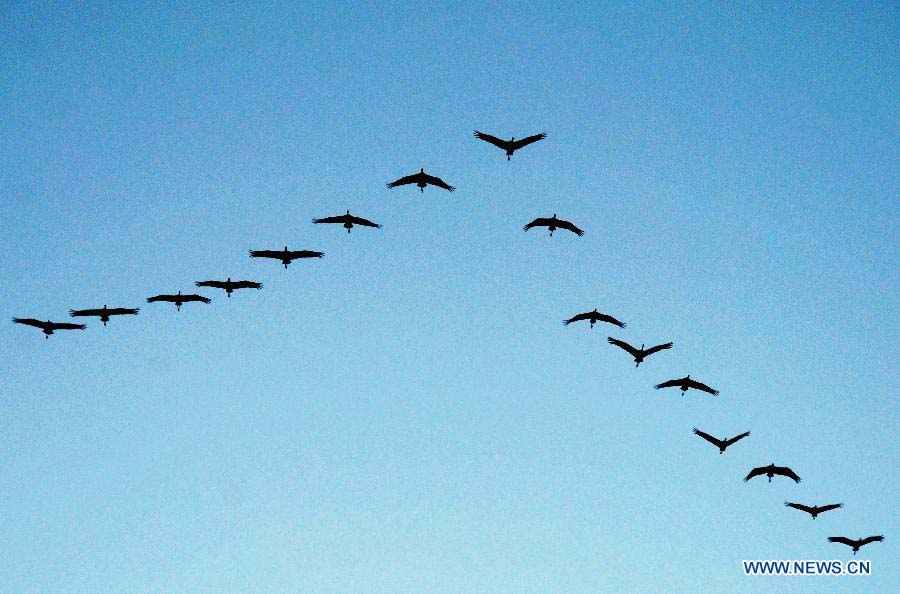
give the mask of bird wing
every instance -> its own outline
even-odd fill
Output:
[[[746,432],[726,440],[726,446],[729,446],[746,437],[750,435],[749,431]]]
[[[86,325],[82,324],[67,323],[57,322],[51,322],[49,325],[50,328],[54,330],[82,330],[86,329]]]
[[[424,179],[427,183],[443,188],[451,192],[455,191],[455,187],[448,184],[441,179],[435,176],[424,174]]]
[[[559,220],[556,224],[558,228],[570,230],[574,233],[579,236],[583,236],[584,231],[579,228],[571,222],[563,220]]]
[[[475,130],[473,135],[477,138],[490,143],[500,148],[506,150],[510,144],[508,142],[489,134],[483,133],[477,130]]]
[[[382,226],[366,219],[354,216],[350,216],[350,220],[353,224],[371,227],[377,228],[381,228]]]
[[[173,301],[177,297],[173,295],[161,294],[151,297],[147,298],[147,302],[168,301]]]
[[[759,467],[752,469],[744,479],[745,482],[749,481],[753,477],[761,475],[766,474],[768,468],[764,467]]]
[[[270,258],[281,259],[284,254],[284,252],[272,250],[249,250],[250,257],[257,257]]]
[[[700,382],[690,379],[688,381],[689,386],[696,389],[706,392],[714,396],[718,395],[718,391]]]
[[[389,182],[386,184],[387,188],[393,188],[398,186],[405,185],[418,182],[420,178],[421,173],[416,173],[418,174],[413,174],[402,177],[392,182]]]
[[[325,252],[315,252],[308,250],[296,250],[287,253],[288,257],[292,260],[296,260],[298,258],[321,258],[325,256]]]
[[[223,281],[209,280],[205,281],[199,281],[195,283],[196,286],[201,287],[211,287],[223,289],[227,288],[227,283]]]
[[[329,223],[345,223],[348,219],[347,215],[339,215],[335,216],[320,218],[315,218],[311,221],[316,224]]]
[[[876,536],[870,536],[864,539],[858,541],[860,547],[873,542],[881,542],[885,539],[883,535],[878,535]]]
[[[106,310],[107,315],[137,315],[140,310],[137,308],[114,308]]]
[[[845,545],[853,547],[857,545],[861,541],[855,541],[850,539],[846,537],[828,537],[829,542],[845,544]]]
[[[629,344],[623,341],[616,339],[612,337],[608,337],[608,343],[619,347],[635,357],[640,356],[640,350],[636,349]]]
[[[235,288],[253,288],[259,290],[263,288],[263,284],[253,281],[242,280],[240,281],[236,281],[231,284]]]
[[[657,389],[672,387],[677,387],[681,386],[683,379],[672,379],[674,380],[669,380],[654,386]]]
[[[186,302],[199,301],[207,304],[211,302],[211,299],[200,295],[194,294],[190,294],[188,295],[183,295],[179,298],[182,302]]]
[[[70,309],[69,312],[70,316],[74,317],[85,316],[100,316],[104,315],[103,310],[97,309],[75,310]],[[108,313],[113,310],[107,310],[107,314]]]
[[[798,483],[801,482],[801,479],[794,471],[787,467],[777,467],[777,466],[772,469],[773,473],[788,477]]]
[[[590,313],[582,313],[576,315],[569,319],[563,321],[564,325],[568,325],[574,322],[579,321],[590,319]]]
[[[798,503],[788,502],[786,501],[783,505],[802,511],[812,514],[814,510],[812,507]]]
[[[515,141],[512,145],[513,150],[517,150],[522,148],[527,145],[538,141],[546,138],[547,134],[545,133],[540,133],[535,135],[529,136]]]
[[[819,507],[819,509],[820,513],[825,511],[829,511],[835,509],[842,508],[844,504],[840,503],[837,503],[839,504],[830,504]]]
[[[696,428],[694,428],[693,433],[699,436],[718,447],[722,447],[725,443],[711,435]]]
[[[597,319],[601,321],[615,325],[621,328],[625,328],[626,324],[620,321],[609,315],[605,314],[598,314]]]
[[[13,317],[12,322],[27,325],[44,329],[48,327],[48,323],[40,320],[28,318],[27,319],[17,318]]]
[[[538,226],[549,226],[550,220],[551,219],[545,218],[540,217],[535,219],[531,222],[527,224],[522,228],[526,231],[532,228]]]
[[[654,353],[672,348],[674,342],[668,342],[668,343],[657,345],[645,350],[644,351],[644,357],[648,356]]]

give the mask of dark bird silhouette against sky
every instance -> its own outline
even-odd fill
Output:
[[[645,349],[643,342],[639,349],[632,346],[626,342],[616,339],[612,337],[608,337],[608,343],[617,346],[629,353],[633,356],[637,368],[645,358],[657,352],[672,348],[673,344],[672,342],[661,344]]]
[[[687,390],[691,388],[705,392],[715,396],[719,394],[718,390],[716,390],[700,382],[691,379],[689,375],[684,378],[669,380],[654,386],[658,389],[673,387],[680,387],[683,396]]]
[[[828,537],[829,542],[845,544],[846,545],[852,547],[854,557],[861,547],[874,542],[881,542],[885,539],[883,535],[878,535],[876,536],[871,536],[861,539],[854,540],[846,537]]]
[[[87,326],[83,324],[78,324],[59,322],[46,321],[46,322],[30,318],[12,318],[12,322],[41,328],[47,339],[56,330],[84,330]]]
[[[392,188],[403,185],[411,184],[415,183],[419,188],[420,192],[424,192],[424,188],[428,185],[433,185],[452,192],[456,189],[437,177],[425,173],[422,167],[420,172],[402,177],[392,182],[386,184],[387,188]]]
[[[103,308],[97,309],[74,310],[70,308],[69,312],[70,316],[74,317],[87,316],[92,316],[99,317],[105,327],[111,316],[124,315],[137,315],[140,310],[137,308],[109,308],[104,304]]]
[[[820,506],[808,506],[803,504],[785,501],[784,505],[807,513],[811,515],[814,520],[818,514],[843,507],[843,503],[831,504]]]
[[[264,286],[260,283],[246,280],[232,281],[229,276],[226,281],[209,280],[205,281],[198,281],[194,284],[199,287],[209,287],[223,289],[226,291],[227,297],[230,297],[232,292],[237,289],[253,288],[259,290]]]
[[[212,301],[208,298],[195,294],[189,294],[183,295],[180,290],[176,295],[162,294],[147,298],[147,302],[170,302],[175,304],[177,310],[180,311],[182,304],[189,302],[200,302],[208,304]]]
[[[693,433],[701,437],[719,448],[720,454],[723,454],[727,448],[742,439],[750,435],[749,431],[728,439],[722,440],[711,435],[696,428],[693,428]]]
[[[513,136],[508,142],[492,135],[475,130],[473,135],[477,138],[492,144],[504,150],[509,161],[514,152],[530,144],[548,137],[546,133],[540,133],[517,140]]]
[[[625,328],[626,324],[609,315],[601,313],[595,308],[593,311],[578,314],[569,319],[563,321],[564,325],[568,326],[570,324],[579,321],[587,320],[590,324],[591,329],[598,321],[612,324],[621,328]]]
[[[249,250],[250,257],[259,258],[268,258],[280,260],[286,269],[291,262],[296,259],[311,258],[324,258],[324,252],[304,250],[297,250],[291,251],[285,246],[283,251],[269,250]]]
[[[584,232],[572,223],[566,220],[558,219],[555,212],[551,218],[537,218],[523,227],[526,232],[532,228],[540,226],[548,227],[551,237],[557,228],[569,230],[579,236],[583,236]]]
[[[311,221],[315,224],[342,224],[349,234],[355,224],[356,225],[378,228],[381,228],[382,226],[366,219],[351,215],[348,209],[345,214],[336,216],[321,218],[316,218]]]
[[[754,468],[744,479],[745,483],[754,477],[764,475],[768,477],[768,482],[770,482],[774,475],[781,475],[792,479],[797,483],[801,482],[801,479],[794,471],[787,467],[779,467],[774,465],[774,463],[767,466]]]

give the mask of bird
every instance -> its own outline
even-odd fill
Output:
[[[14,318],[11,319],[15,323],[27,325],[43,329],[42,330],[46,339],[57,330],[84,330],[87,325],[69,323],[48,321],[44,322],[36,319],[28,318]]]
[[[784,505],[795,509],[809,513],[813,519],[816,519],[817,515],[824,512],[843,507],[843,503],[831,504],[820,506],[808,506],[803,504],[784,501]]]
[[[226,281],[218,281],[214,280],[202,281],[198,281],[194,284],[199,287],[211,287],[224,289],[229,299],[232,292],[237,289],[252,288],[259,290],[264,286],[260,283],[246,280],[236,281],[231,281],[229,276]]]
[[[183,303],[192,302],[202,302],[207,304],[211,302],[211,299],[195,294],[182,295],[180,290],[177,295],[162,294],[147,298],[147,302],[153,302],[162,301],[174,303],[178,312]]]
[[[304,250],[288,250],[286,245],[283,251],[271,250],[249,250],[250,257],[255,257],[276,259],[281,261],[286,269],[291,262],[296,259],[309,258],[324,258],[324,252]]]
[[[400,186],[414,183],[419,187],[420,192],[424,192],[424,188],[430,184],[447,190],[453,192],[455,188],[437,177],[425,173],[424,168],[420,168],[420,172],[402,177],[392,182],[388,182],[386,185],[388,189]]]
[[[593,328],[594,324],[599,321],[609,323],[624,329],[626,324],[609,315],[601,313],[595,308],[593,311],[578,314],[569,319],[563,321],[563,324],[567,326],[571,323],[584,320],[588,320],[590,323],[590,327]]]
[[[544,226],[549,228],[550,234],[552,237],[554,231],[558,228],[569,230],[579,236],[583,236],[584,232],[572,223],[561,219],[558,219],[556,213],[550,218],[537,218],[523,227],[525,231],[538,226]]]
[[[655,385],[655,389],[659,389],[671,387],[680,387],[683,396],[688,389],[692,388],[709,393],[714,396],[719,394],[718,390],[716,390],[704,384],[691,379],[689,375],[683,378],[671,380]]]
[[[792,479],[797,483],[801,482],[801,479],[794,471],[787,467],[779,467],[774,465],[774,463],[767,466],[754,468],[744,479],[745,483],[755,476],[766,475],[768,478],[770,483],[774,475],[781,475]]]
[[[351,215],[349,210],[347,210],[346,214],[322,218],[316,218],[311,221],[316,224],[342,223],[348,234],[354,225],[368,226],[369,227],[380,228],[383,226],[372,222],[372,221]]]
[[[108,308],[106,304],[102,308],[98,309],[74,310],[70,309],[69,312],[70,316],[74,317],[87,316],[95,316],[100,317],[100,320],[105,327],[111,316],[122,315],[137,315],[140,310],[139,308]]]
[[[885,539],[883,535],[877,535],[855,540],[844,537],[828,537],[828,542],[840,543],[852,547],[853,553],[855,555],[861,547],[873,542],[881,542]]]
[[[657,352],[672,348],[673,343],[671,342],[654,346],[648,349],[644,349],[644,344],[638,349],[625,342],[608,336],[608,343],[619,347],[633,356],[637,367],[643,362],[645,358]]]
[[[547,134],[545,132],[526,137],[516,141],[514,136],[508,141],[503,140],[492,135],[475,130],[473,135],[477,138],[492,144],[506,151],[506,155],[509,162],[514,152],[530,144],[546,138]]]
[[[724,453],[727,448],[745,437],[750,435],[749,431],[736,436],[729,439],[721,440],[711,435],[696,428],[693,428],[693,433],[701,437],[707,441],[718,447],[720,451],[720,455]]]

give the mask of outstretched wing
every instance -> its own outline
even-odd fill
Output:
[[[342,223],[345,223],[348,219],[347,215],[339,215],[335,216],[320,218],[315,218],[311,221],[315,224]]]
[[[421,173],[409,175],[400,178],[392,182],[388,182],[386,185],[387,188],[393,188],[398,186],[405,185],[418,182],[420,177]]]
[[[788,477],[795,481],[797,483],[801,482],[801,479],[794,471],[787,467],[774,467],[772,470],[773,473]]]
[[[644,355],[645,357],[660,351],[669,349],[673,347],[673,342],[668,342],[668,343],[657,345],[645,350]]]
[[[512,145],[513,150],[517,150],[522,148],[530,144],[546,138],[547,134],[545,133],[540,133],[535,135],[529,136],[515,141]]]
[[[221,281],[210,280],[206,281],[201,281],[195,282],[195,285],[199,287],[210,287],[224,289],[227,287],[227,283]]]
[[[137,315],[141,309],[137,308],[113,308],[106,311],[107,315]]]
[[[86,325],[82,324],[67,323],[55,322],[51,322],[49,325],[51,329],[56,330],[82,330],[86,329]]]
[[[231,284],[235,288],[253,288],[259,290],[263,288],[263,284],[253,281],[242,280],[240,281],[236,281]]]
[[[857,541],[855,541],[845,537],[828,537],[829,542],[845,544],[845,545],[853,547],[857,545]]]
[[[489,134],[483,133],[477,130],[475,130],[473,135],[477,138],[490,143],[502,149],[506,150],[509,144],[508,142]]]
[[[717,446],[717,447],[721,447],[724,445],[722,441],[712,436],[711,435],[696,428],[693,428],[693,433],[701,437],[707,441]]]
[[[731,438],[726,441],[726,446],[729,446],[746,437],[750,435],[749,431],[746,432]]]
[[[448,184],[438,177],[427,174],[424,174],[424,178],[427,183],[447,190],[451,192],[455,191],[455,187]]]
[[[350,221],[354,224],[364,226],[377,228],[381,228],[382,226],[366,219],[354,216],[350,216]]]
[[[883,535],[879,535],[875,536],[870,536],[866,538],[859,541],[859,545],[860,547],[873,542],[881,542],[885,539]]]
[[[69,312],[70,316],[74,317],[93,316],[100,316],[104,315],[103,310],[97,309],[75,310],[70,309]],[[107,310],[107,314],[113,311],[114,310]]]
[[[753,477],[762,475],[766,474],[768,469],[765,467],[759,467],[752,469],[744,479],[745,482],[749,481]]]
[[[27,325],[44,329],[48,327],[48,323],[40,320],[28,318],[27,319],[17,318],[13,317],[12,322]]]
[[[636,349],[629,344],[623,341],[616,339],[612,337],[608,337],[608,343],[619,347],[624,350],[630,354],[634,357],[638,357],[640,354],[640,350]]]
[[[813,507],[808,506],[798,503],[789,502],[785,501],[784,505],[807,513],[812,514],[814,510]]]
[[[672,379],[674,380],[669,380],[654,386],[657,390],[658,389],[673,387],[680,387],[682,383],[683,379]]]
[[[582,313],[576,315],[569,319],[563,321],[564,325],[568,325],[574,322],[590,319],[591,313]]]
[[[556,224],[557,228],[566,229],[574,233],[579,236],[583,236],[584,231],[579,228],[571,222],[563,220],[559,220]]]
[[[292,259],[307,258],[323,258],[324,254],[323,252],[304,250],[297,250],[288,252],[288,256]]]
[[[211,299],[200,295],[194,294],[187,295],[182,295],[180,299],[183,302],[188,302],[197,301],[202,302],[207,304],[211,302]]]
[[[617,326],[621,328],[625,328],[626,324],[609,315],[603,314],[598,314],[597,319],[600,321],[612,324]]]
[[[835,509],[842,508],[844,504],[840,503],[837,503],[839,504],[830,504],[819,507],[819,512],[829,511]]]
[[[250,257],[256,257],[269,258],[280,259],[284,256],[284,252],[280,251],[268,250],[250,250],[249,253]]]
[[[526,231],[534,227],[541,226],[549,226],[550,220],[551,219],[545,218],[540,217],[535,219],[531,222],[525,225],[523,228]]]
[[[175,297],[171,295],[161,294],[151,297],[147,298],[147,302],[153,303],[151,302],[166,301],[172,301]]]
[[[700,382],[690,379],[688,381],[689,387],[702,391],[706,392],[712,395],[718,395],[718,391]]]

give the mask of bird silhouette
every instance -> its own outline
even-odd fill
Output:
[[[781,475],[792,479],[797,483],[801,482],[801,479],[794,471],[787,467],[779,467],[774,465],[774,463],[767,466],[754,468],[744,479],[745,483],[755,476],[767,475],[770,483],[774,475]]]
[[[176,295],[162,294],[147,298],[147,302],[170,302],[175,304],[178,311],[180,311],[181,305],[188,302],[200,302],[208,304],[212,301],[208,298],[195,294],[182,295],[180,290]]]
[[[336,216],[312,219],[313,224],[343,224],[343,228],[347,229],[348,234],[355,224],[356,225],[379,228],[383,226],[372,222],[372,221],[351,215],[348,209],[345,214]]]
[[[232,281],[229,276],[226,281],[215,281],[217,280],[199,281],[194,284],[199,287],[210,287],[224,289],[229,299],[232,292],[237,289],[252,288],[259,290],[264,286],[260,283],[246,280],[236,281]]]
[[[70,316],[74,317],[87,316],[98,316],[105,327],[111,316],[122,315],[137,315],[140,310],[137,308],[109,308],[104,304],[103,308],[97,309],[74,310],[70,309],[69,312]]]
[[[433,185],[447,190],[453,192],[455,188],[437,177],[425,173],[423,168],[420,168],[420,172],[402,177],[392,182],[386,184],[387,188],[392,188],[403,185],[411,184],[415,183],[419,188],[420,192],[424,192],[424,188],[428,185]]]
[[[304,250],[297,250],[291,251],[285,246],[283,251],[271,250],[249,250],[250,257],[265,258],[280,260],[286,269],[291,262],[296,259],[311,258],[324,258],[324,252]]]
[[[720,455],[724,453],[727,448],[742,439],[750,435],[749,431],[728,439],[722,440],[715,437],[696,428],[693,428],[693,433],[701,437],[719,448]]]
[[[557,228],[569,230],[579,236],[583,236],[584,232],[572,223],[566,220],[558,219],[556,213],[550,218],[537,218],[523,227],[526,232],[531,228],[541,226],[548,227],[551,237]]]
[[[78,324],[59,322],[46,321],[46,322],[30,318],[12,318],[12,322],[41,328],[44,334],[46,339],[57,330],[84,330],[87,326],[83,324]]]
[[[885,539],[883,535],[879,535],[875,536],[870,536],[863,539],[858,539],[854,540],[846,537],[828,537],[829,542],[845,544],[846,545],[852,547],[853,553],[855,555],[861,547],[873,542],[881,542]]]
[[[672,348],[673,344],[672,342],[661,344],[651,347],[648,349],[644,349],[644,344],[641,345],[640,349],[636,348],[625,342],[608,336],[608,343],[619,347],[633,356],[637,368],[645,358],[657,352]]]
[[[564,325],[568,326],[570,324],[579,321],[587,320],[590,324],[590,328],[593,328],[594,324],[599,321],[615,325],[621,328],[625,328],[626,324],[609,315],[601,313],[596,308],[592,311],[578,314],[569,319],[563,321]]]
[[[473,135],[477,138],[492,144],[506,151],[506,155],[509,162],[514,152],[530,144],[548,137],[546,133],[541,133],[526,137],[517,141],[513,136],[508,142],[492,135],[475,130]]]
[[[705,392],[715,396],[719,394],[718,390],[716,390],[704,384],[691,379],[689,375],[683,378],[671,380],[655,385],[655,389],[659,389],[673,387],[680,387],[683,396],[687,390],[691,388]]]
[[[813,506],[808,506],[803,504],[784,501],[784,505],[807,513],[811,515],[814,520],[818,514],[843,507],[843,503],[831,504],[820,506],[815,505]]]

